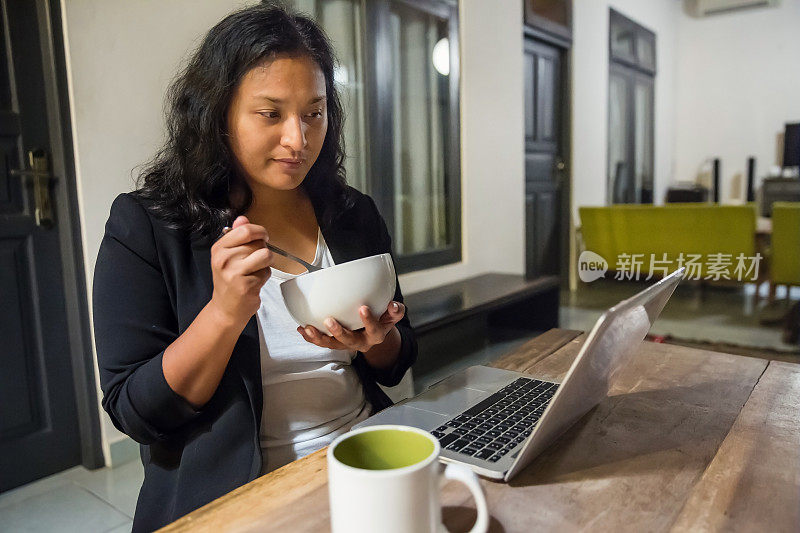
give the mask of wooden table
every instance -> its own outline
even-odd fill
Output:
[[[800,531],[800,365],[647,342],[642,344],[632,362],[620,375],[608,398],[584,417],[508,484],[481,479],[492,517],[490,530],[511,532],[588,530],[595,531]],[[171,524],[163,531],[325,531],[330,529],[325,450],[321,450],[243,486]],[[543,378],[562,379],[586,337],[579,332],[553,329],[499,359],[494,366],[522,371]],[[449,483],[443,488],[444,522],[451,531],[467,531],[476,516],[470,494],[458,483]]]

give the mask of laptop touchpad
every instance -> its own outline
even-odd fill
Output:
[[[413,408],[406,405],[397,405],[382,411],[370,417],[364,421],[354,426],[354,429],[367,426],[386,424],[393,424],[411,426],[430,431],[434,429],[448,421],[450,417],[431,412]]]
[[[435,387],[416,397],[410,405],[418,409],[422,409],[449,416],[457,414],[490,395],[488,392],[469,388],[443,387]]]

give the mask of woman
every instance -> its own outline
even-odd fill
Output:
[[[390,251],[388,231],[372,200],[344,184],[343,115],[335,87],[332,48],[315,22],[275,7],[258,5],[234,13],[212,28],[190,62],[171,88],[167,143],[141,176],[140,190],[119,196],[113,204],[95,269],[94,306],[96,340],[104,407],[117,427],[140,443],[145,475],[134,518],[134,530],[153,530],[271,470],[322,447],[356,423],[392,403],[376,384],[396,385],[416,358],[416,344],[398,289],[387,310],[361,309],[365,329],[352,332],[333,321],[327,324],[333,336],[291,322],[277,284],[305,269],[265,248],[266,240],[308,261],[323,266]]]

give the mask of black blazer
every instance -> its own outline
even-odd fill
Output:
[[[145,475],[134,517],[133,531],[148,531],[162,526],[259,476],[262,464],[259,441],[262,401],[259,342],[255,317],[248,322],[236,344],[229,363],[214,396],[198,411],[169,387],[162,372],[163,350],[185,330],[211,298],[212,290],[210,251],[212,241],[169,228],[147,209],[148,202],[132,192],[118,196],[112,206],[96,264],[93,293],[94,325],[104,407],[116,427],[140,443]],[[391,251],[391,242],[385,224],[371,198],[349,188],[353,204],[321,230],[336,263]],[[393,368],[381,370],[370,367],[361,353],[352,361],[375,413],[393,403],[376,385],[395,386],[415,360],[418,346],[406,315],[397,325],[402,339],[400,355]],[[402,302],[399,283],[394,299]]]

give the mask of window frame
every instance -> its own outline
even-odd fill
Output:
[[[656,51],[657,41],[655,33],[610,7],[608,48],[609,56],[609,62],[623,65],[650,75],[655,77],[657,70],[657,55]],[[632,31],[633,39],[632,58],[627,57],[615,54],[613,49],[611,37],[612,35],[612,28],[616,25],[627,26]],[[653,63],[652,67],[639,61],[639,38],[643,38],[651,43],[653,51]]]
[[[536,0],[524,0],[523,5],[523,11],[524,21],[526,25],[567,40],[571,42],[572,36],[573,7],[571,0],[565,0],[564,4],[567,20],[565,26],[553,20],[547,18],[534,12],[533,5]]]
[[[366,127],[369,143],[367,150],[367,162],[369,191],[381,212],[393,237],[395,224],[394,199],[393,138],[392,134],[393,114],[392,106],[387,104],[393,101],[393,86],[392,82],[390,8],[393,3],[401,4],[447,20],[450,46],[450,72],[448,78],[449,100],[449,118],[446,142],[447,150],[447,161],[445,179],[447,228],[451,243],[445,248],[395,256],[396,271],[401,274],[460,262],[462,258],[462,225],[460,149],[460,78],[458,6],[454,0],[368,0],[363,3],[364,13],[365,65]]]

